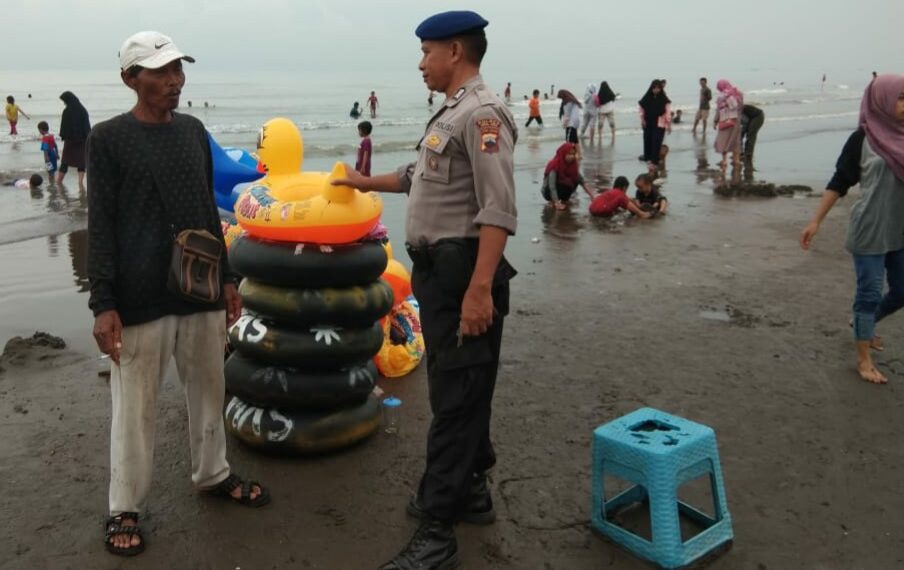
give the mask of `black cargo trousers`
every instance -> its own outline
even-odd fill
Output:
[[[426,513],[439,520],[452,521],[463,512],[475,474],[481,474],[493,466],[496,459],[490,436],[491,407],[499,364],[504,319],[509,309],[509,281],[517,273],[504,257],[500,260],[491,289],[495,313],[492,326],[482,335],[475,337],[459,336],[459,329],[462,301],[471,279],[476,261],[478,239],[444,239],[431,246],[406,248],[413,262],[412,287],[420,307],[420,317],[426,348],[429,396],[433,417],[428,434],[426,466],[418,492],[421,506]]]

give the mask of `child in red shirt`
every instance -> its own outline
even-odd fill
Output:
[[[626,193],[629,186],[629,182],[627,178],[623,176],[618,176],[613,184],[613,188],[601,192],[594,198],[589,207],[591,215],[596,216],[611,216],[623,209],[626,209],[638,217],[646,219],[651,217],[651,214],[642,210],[633,202],[628,197]]]
[[[58,168],[59,151],[53,134],[49,132],[49,124],[45,121],[40,121],[37,126],[41,137],[41,141],[40,148],[43,153],[45,165],[51,181]]]

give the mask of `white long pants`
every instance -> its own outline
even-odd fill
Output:
[[[112,419],[110,453],[111,476],[109,492],[110,515],[126,512],[141,512],[145,505],[152,478],[156,425],[158,391],[163,381],[171,358],[175,357],[178,374],[187,401],[193,484],[198,487],[207,487],[217,484],[229,475],[230,469],[225,456],[226,446],[222,412],[224,403],[223,353],[226,340],[225,310],[198,313],[186,316],[168,316],[143,324],[123,328],[120,364],[112,366],[110,382],[112,398]]]

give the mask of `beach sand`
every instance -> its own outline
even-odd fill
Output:
[[[880,325],[887,349],[876,357],[890,384],[875,387],[857,379],[848,318],[854,283],[850,260],[842,246],[850,199],[830,214],[810,253],[799,250],[797,235],[810,216],[847,132],[829,132],[772,140],[761,136],[757,178],[780,184],[806,184],[815,187],[814,197],[724,198],[713,194],[715,171],[698,167],[700,154],[715,165],[710,141],[697,149],[686,134],[674,136],[665,193],[673,203],[666,217],[650,221],[605,222],[587,217],[585,196],[572,212],[556,214],[544,208],[537,181],[554,147],[527,143],[516,172],[522,225],[507,254],[517,269],[494,407],[493,434],[499,459],[490,483],[500,520],[490,527],[457,527],[463,568],[582,569],[649,567],[590,531],[591,432],[597,426],[642,406],[653,406],[713,427],[717,434],[735,535],[734,547],[710,566],[721,569],[883,569],[904,566],[904,535],[902,530],[904,449],[894,435],[904,403],[904,348],[900,316]],[[398,552],[417,525],[403,510],[422,470],[429,411],[423,366],[406,379],[382,381],[382,388],[404,400],[400,434],[379,434],[353,450],[317,459],[284,459],[259,455],[229,439],[229,458],[235,471],[270,486],[273,504],[257,512],[200,497],[191,489],[184,403],[174,381],[161,393],[155,477],[144,527],[149,550],[130,562],[105,553],[101,540],[108,484],[109,393],[91,345],[84,292],[21,298],[5,331],[43,330],[65,337],[71,348],[19,346],[0,360],[0,481],[0,568],[242,568],[370,569]],[[584,170],[589,179],[620,174],[633,178],[640,170],[636,138],[617,141],[615,149],[588,149]],[[18,259],[46,247],[45,238],[0,247],[0,260]],[[402,200],[387,200],[390,230],[400,231]],[[66,267],[51,279],[74,278],[79,282],[79,269]],[[24,279],[29,267],[10,266],[11,279]],[[46,311],[71,311],[51,319]],[[84,248],[83,236],[68,245]]]

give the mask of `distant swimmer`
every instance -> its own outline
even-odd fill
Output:
[[[680,124],[682,121],[682,110],[678,110],[672,113],[672,122],[675,124]]]
[[[358,119],[362,114],[362,110],[359,105],[359,101],[355,101],[351,109],[349,114],[350,118],[354,119]]]
[[[510,103],[511,101],[511,93],[512,95],[511,86],[511,82],[508,82],[506,87],[504,91],[504,96],[506,103]]]
[[[367,102],[370,109],[370,114],[371,118],[376,118],[376,112],[378,105],[378,99],[376,95],[375,96],[375,91],[371,91],[370,95],[368,98]]]
[[[429,93],[427,101],[429,107],[432,107],[434,103],[434,94],[432,90],[430,90]]]

